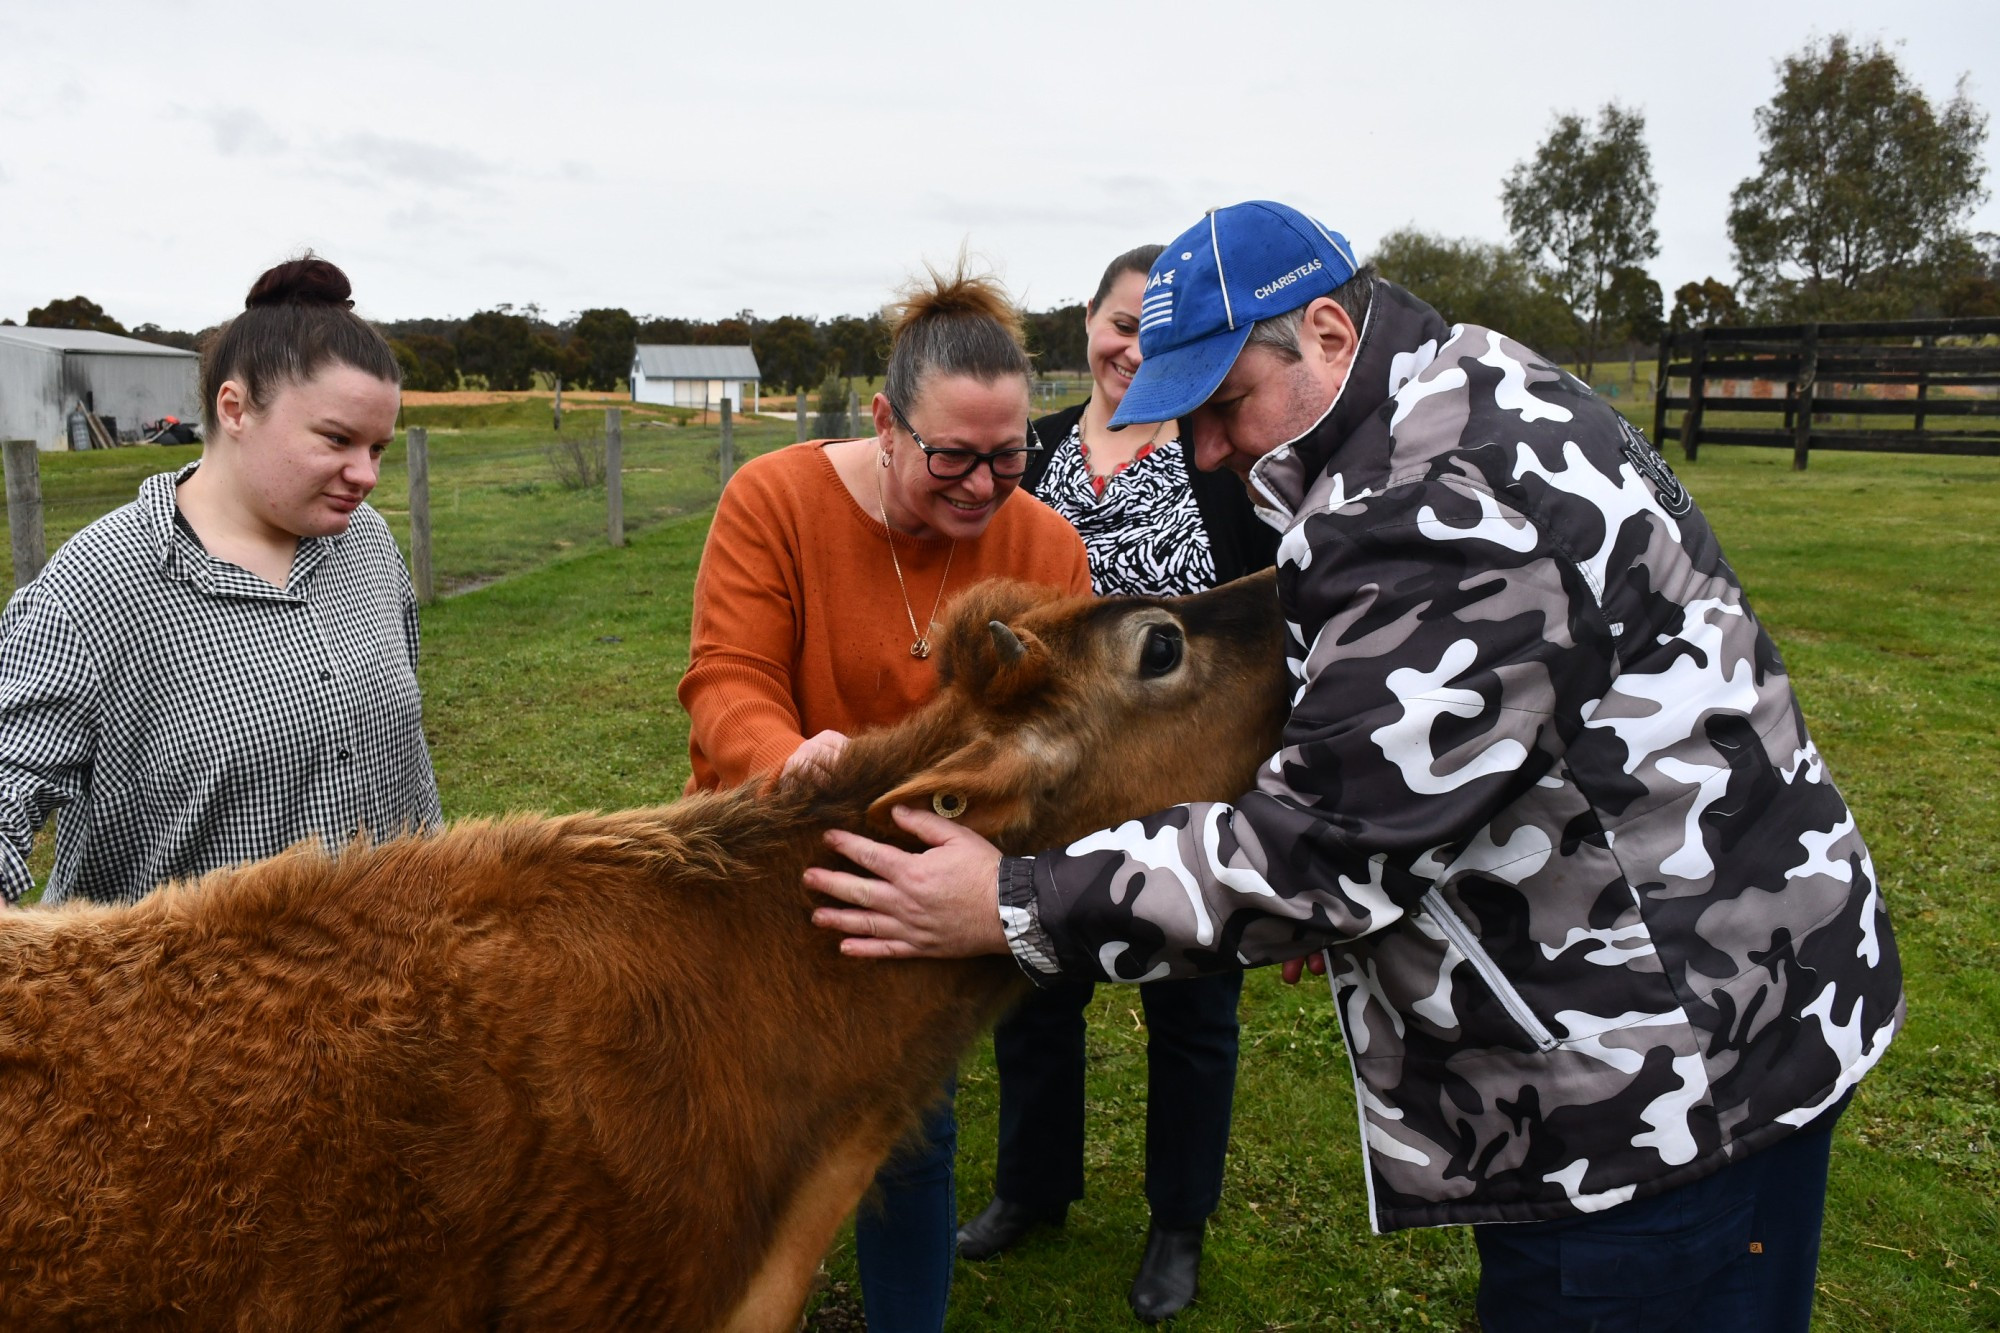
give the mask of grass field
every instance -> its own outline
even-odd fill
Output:
[[[425,426],[428,436],[434,570],[441,594],[474,586],[581,551],[609,547],[605,493],[602,487],[565,488],[548,453],[554,438],[547,402],[517,401],[486,405],[405,408],[405,424]],[[632,408],[621,408],[624,463],[622,474],[623,512],[627,532],[712,507],[719,492],[719,425],[693,425],[693,414],[684,410]],[[400,436],[374,498],[406,549],[408,542],[407,456]],[[794,438],[792,426],[760,417],[734,422],[734,446],[738,461]],[[588,448],[604,434],[605,411],[594,408],[566,411],[562,434]]]
[[[1861,1090],[1836,1142],[1817,1326],[1830,1331],[2000,1329],[2000,864],[2000,461],[1829,454],[1801,476],[1779,452],[1713,448],[1681,474],[1710,517],[1786,658],[1816,737],[1868,837],[1903,951],[1911,1024]],[[495,422],[434,422],[433,493],[441,507],[453,476],[469,529],[460,569],[469,580],[522,571],[425,612],[426,717],[448,814],[622,806],[672,798],[686,777],[685,724],[673,693],[686,660],[690,586],[707,522],[697,474],[712,464],[713,428],[627,429],[628,458],[657,446],[664,470],[627,550],[605,548],[596,511],[547,490],[509,492],[533,480],[535,423],[503,415]],[[1212,1223],[1202,1300],[1172,1326],[1180,1330],[1471,1328],[1474,1257],[1463,1231],[1368,1235],[1353,1103],[1336,1023],[1323,986],[1287,990],[1268,970],[1249,978],[1234,1138],[1222,1208]],[[951,1327],[1041,1333],[1134,1327],[1122,1299],[1142,1243],[1143,1041],[1133,994],[1104,987],[1092,1009],[1090,1191],[1063,1233],[1040,1236],[998,1261],[958,1267]],[[961,1085],[961,1211],[978,1208],[991,1190],[996,1095],[989,1046],[969,1057]],[[127,456],[159,468],[169,456],[150,451],[53,458],[44,484],[57,504],[130,497]],[[813,1318],[824,1333],[858,1328],[850,1251],[842,1241]],[[791,438],[777,422],[739,434],[739,451]],[[393,510],[400,469],[390,467],[380,497]]]
[[[1994,893],[2000,783],[2000,463],[1989,460],[1828,456],[1801,477],[1781,454],[1715,449],[1684,471],[1784,651],[1818,740],[1868,835],[1899,934],[1911,1001],[1911,1025],[1864,1086],[1837,1139],[1818,1324],[1826,1330],[2000,1329],[2000,908]],[[629,804],[673,795],[686,775],[684,726],[673,691],[685,659],[689,587],[705,525],[699,516],[662,523],[621,553],[598,552],[441,604],[426,618],[426,708],[450,812]],[[1472,1323],[1473,1253],[1462,1231],[1368,1235],[1352,1098],[1333,1013],[1322,989],[1287,990],[1267,971],[1246,987],[1244,1053],[1224,1205],[1212,1224],[1203,1299],[1174,1325],[1181,1330],[1466,1328]],[[1133,995],[1103,987],[1092,1011],[1090,1192],[1066,1228],[989,1264],[959,1266],[951,1327],[1049,1332],[1131,1327],[1122,1296],[1142,1242],[1143,1040]],[[988,1048],[969,1058],[962,1083],[961,1211],[977,1208],[990,1191],[996,1097]],[[817,1327],[857,1328],[848,1250],[834,1255]]]

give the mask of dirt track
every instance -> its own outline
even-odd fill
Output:
[[[460,390],[439,392],[405,391],[401,400],[408,405],[478,405],[514,401],[552,401],[554,392],[545,390],[511,391]],[[629,394],[614,392],[565,390],[564,395],[565,406],[598,405],[631,405]]]

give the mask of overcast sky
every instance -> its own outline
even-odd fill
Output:
[[[1644,111],[1659,191],[1660,283],[1733,275],[1725,222],[1730,191],[1757,163],[1752,113],[1775,92],[1777,59],[1832,31],[1885,40],[1933,100],[1949,98],[1961,74],[1983,108],[2000,109],[2000,3],[1976,2],[1575,4],[1097,3],[666,3],[359,0],[314,5],[0,0],[0,317],[80,292],[123,321],[195,329],[229,315],[259,270],[309,245],[348,270],[363,314],[388,319],[535,303],[555,319],[595,305],[711,319],[741,309],[826,316],[872,310],[917,265],[969,243],[1032,309],[1084,299],[1113,253],[1184,230],[1210,205],[1268,196],[1307,208],[1367,251],[1397,227],[1505,241],[1498,186],[1561,113],[1619,100]],[[2000,231],[2000,205],[1986,204],[1974,225]]]

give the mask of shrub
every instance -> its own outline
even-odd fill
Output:
[[[855,428],[849,421],[847,410],[847,393],[839,379],[829,376],[819,388],[817,400],[817,414],[813,433],[820,438],[845,438],[854,434]]]
[[[602,430],[584,435],[560,435],[545,444],[544,451],[558,483],[566,490],[593,489],[605,485],[607,470],[607,440]]]

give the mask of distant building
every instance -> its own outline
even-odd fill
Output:
[[[71,448],[68,417],[78,404],[106,419],[121,433],[134,433],[141,424],[170,415],[193,422],[201,417],[197,354],[122,336],[91,331],[0,326],[0,439],[32,439],[46,452]]]
[[[759,410],[761,399],[761,374],[751,347],[737,346],[637,344],[630,379],[633,402],[715,410],[725,397],[741,412],[746,397],[750,398],[750,412]]]

